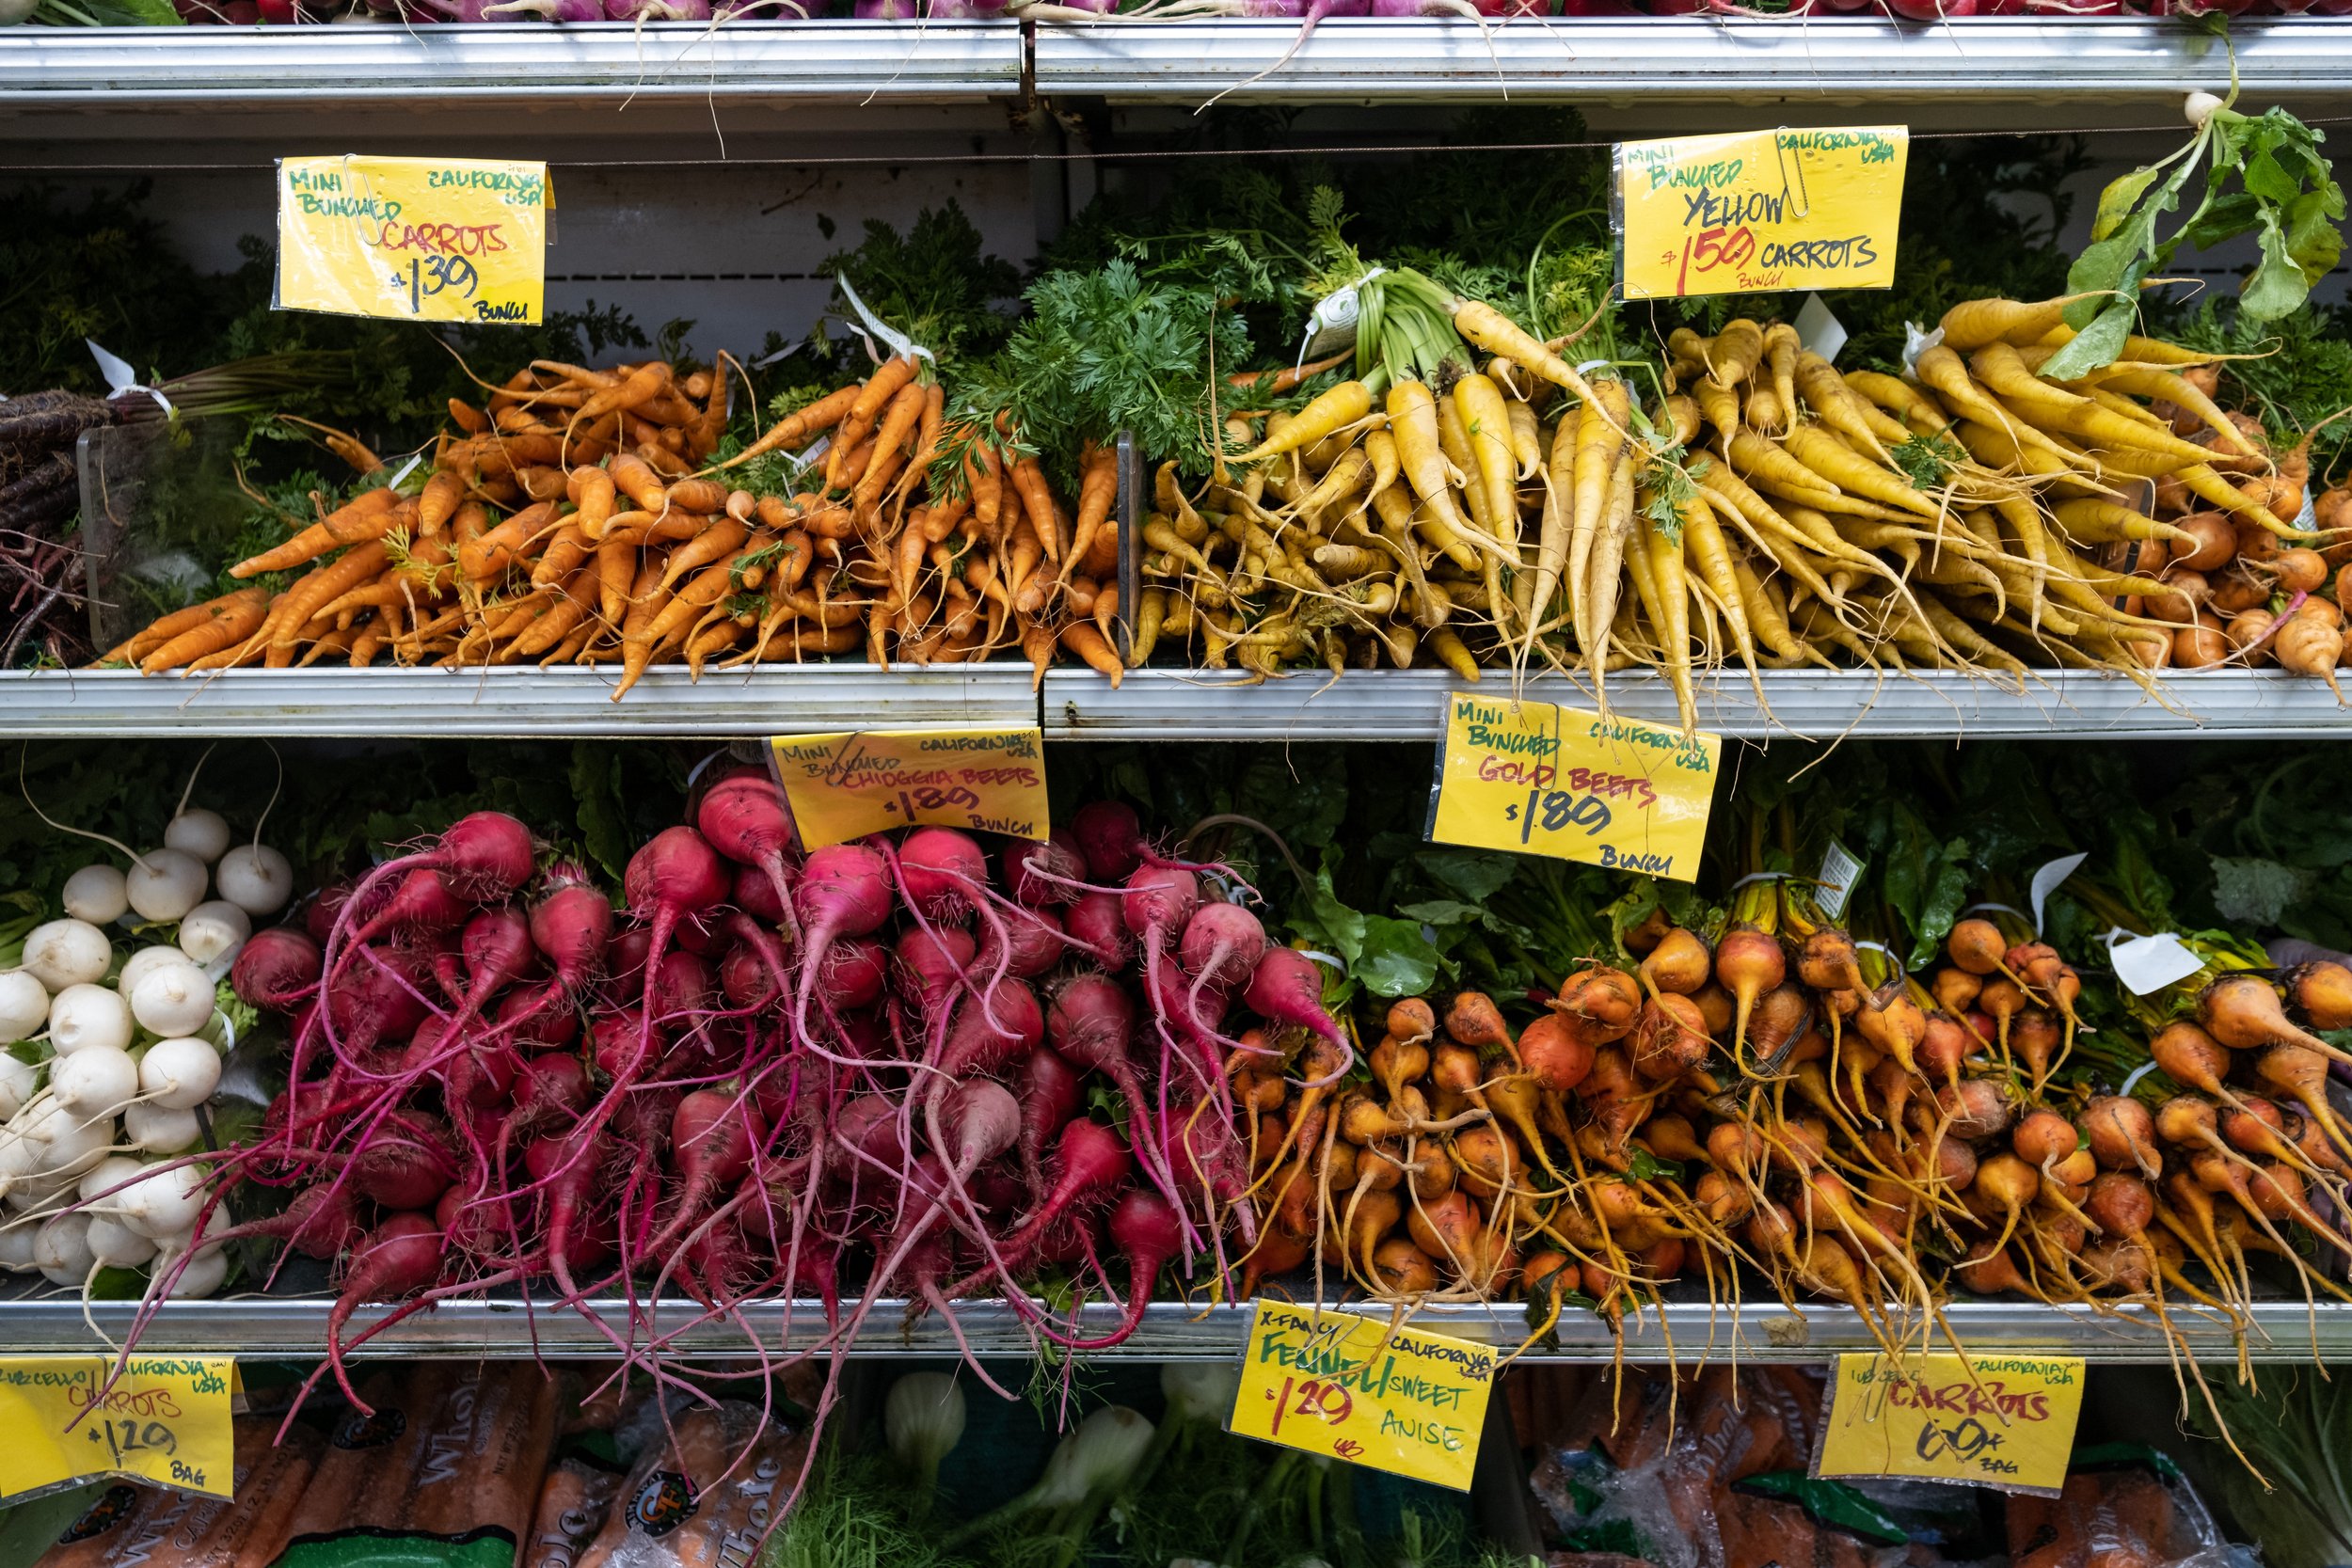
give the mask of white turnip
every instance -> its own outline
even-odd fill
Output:
[[[82,1203],[95,1206],[105,1212],[115,1212],[116,1204],[114,1191],[137,1179],[146,1167],[138,1160],[127,1155],[110,1155],[102,1160],[80,1178],[75,1187],[75,1197]]]
[[[120,1186],[107,1201],[123,1223],[131,1228],[160,1243],[185,1235],[205,1210],[206,1191],[204,1172],[197,1165],[162,1162],[150,1165],[135,1165],[133,1175],[110,1185]],[[225,1224],[221,1209],[213,1210],[214,1220]]]
[[[0,971],[0,1043],[8,1043],[32,1037],[46,1024],[50,1008],[50,996],[46,988],[36,976],[24,970]]]
[[[68,916],[102,927],[119,918],[130,909],[124,874],[110,864],[101,863],[84,866],[68,878],[62,889],[61,902]]]
[[[228,824],[217,813],[201,807],[183,809],[167,823],[164,834],[164,846],[209,864],[221,859],[230,847],[230,835]]]
[[[294,890],[292,867],[283,854],[269,847],[254,843],[228,850],[214,868],[214,880],[221,897],[253,916],[272,915],[291,899]]]
[[[181,922],[177,939],[178,948],[199,966],[209,966],[224,960],[233,960],[252,932],[251,917],[245,910],[222,898],[201,903]]]
[[[92,1216],[83,1212],[63,1213],[43,1223],[37,1233],[32,1260],[47,1279],[56,1285],[77,1287],[85,1284],[95,1263],[87,1244],[87,1234]]]
[[[50,1073],[50,1087],[59,1105],[81,1117],[101,1117],[114,1115],[138,1093],[139,1072],[138,1065],[126,1051],[90,1046],[56,1059]]]
[[[152,1034],[167,1037],[192,1036],[205,1028],[212,1019],[215,1001],[215,985],[198,965],[184,960],[176,964],[160,962],[145,973],[127,995],[131,1012],[141,1027]]]
[[[210,1098],[219,1084],[222,1059],[213,1046],[202,1038],[182,1037],[164,1039],[149,1049],[139,1060],[137,1071],[138,1090],[155,1105],[173,1110],[191,1110]]]
[[[32,1098],[40,1087],[40,1069],[17,1057],[12,1053],[0,1049],[0,1121],[14,1117]]]
[[[204,864],[192,856],[170,848],[151,849],[137,856],[125,875],[127,897],[131,910],[146,922],[173,923],[183,918],[204,899],[207,879]]]
[[[107,1267],[135,1268],[142,1266],[154,1258],[158,1247],[153,1241],[131,1229],[115,1217],[102,1212],[93,1214],[84,1235],[84,1243],[97,1264]]]
[[[200,1135],[200,1126],[193,1111],[169,1109],[146,1102],[133,1102],[122,1111],[122,1127],[126,1142],[154,1154],[175,1153],[194,1146]]]
[[[157,966],[165,963],[181,964],[190,962],[187,955],[176,945],[157,944],[140,948],[126,960],[116,974],[113,982],[114,989],[127,1001],[145,975]]]
[[[49,1037],[53,1049],[61,1056],[87,1048],[127,1049],[134,1036],[133,1020],[129,1006],[117,991],[93,984],[76,984],[60,990],[52,1001]]]
[[[82,920],[69,918],[45,923],[34,927],[25,937],[21,966],[53,994],[73,986],[94,983],[103,977],[112,962],[112,949],[104,934],[95,926]]]

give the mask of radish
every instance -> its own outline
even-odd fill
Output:
[[[112,947],[103,932],[95,926],[78,919],[64,919],[40,924],[24,935],[20,967],[53,995],[75,985],[92,984],[103,978],[112,963]]]
[[[1055,968],[1068,945],[1058,919],[1051,908],[1017,908],[1005,911],[1000,921],[989,925],[969,972],[977,976],[1002,974],[1024,979],[1034,978]]]
[[[203,863],[192,856],[174,849],[162,848],[146,851],[135,858],[125,877],[126,897],[131,910],[146,922],[169,923],[182,919],[203,899],[208,878]]]
[[[1269,947],[1252,971],[1241,1000],[1251,1011],[1279,1024],[1304,1028],[1341,1047],[1352,1064],[1353,1050],[1323,1004],[1323,970],[1315,960],[1292,948]]]
[[[351,1160],[347,1177],[355,1192],[388,1210],[430,1209],[457,1175],[444,1126],[422,1113],[400,1112],[385,1117],[371,1134],[369,1142]]]
[[[209,864],[221,859],[230,847],[230,834],[228,823],[216,813],[201,807],[181,810],[167,825],[163,836],[164,846]]]
[[[1112,1243],[1130,1266],[1129,1296],[1120,1324],[1104,1338],[1070,1343],[1072,1350],[1100,1350],[1122,1343],[1139,1328],[1161,1270],[1177,1258],[1184,1244],[1181,1216],[1168,1201],[1155,1193],[1136,1189],[1125,1192],[1111,1211],[1105,1225]]]
[[[175,1153],[195,1147],[201,1134],[201,1127],[193,1111],[169,1109],[141,1101],[134,1101],[124,1106],[121,1113],[123,1139],[133,1147],[156,1154]]]
[[[195,964],[184,959],[176,963],[159,963],[148,970],[127,994],[130,1011],[140,1026],[150,1033],[168,1037],[197,1035],[210,1023],[215,1008],[215,984]]]
[[[76,984],[60,990],[53,999],[50,1011],[50,1040],[53,1050],[61,1056],[90,1048],[126,1051],[135,1035],[131,1011],[122,997],[115,991],[94,984]]]
[[[50,1073],[50,1088],[58,1104],[78,1116],[88,1117],[111,1117],[139,1092],[139,1066],[125,1050],[91,1046],[56,1059]]]
[[[944,1077],[934,1080],[934,1097],[945,1088],[947,1080],[992,1075],[1026,1056],[1044,1040],[1044,1020],[1034,992],[1021,980],[1006,980],[986,995],[968,995],[954,1014],[937,1066]]]
[[[268,928],[250,939],[237,956],[230,975],[233,992],[249,1006],[289,1012],[314,992],[324,969],[320,945],[305,931],[289,926]]]
[[[949,828],[928,826],[913,829],[895,848],[899,886],[906,902],[927,920],[956,927],[968,921],[987,884],[987,860],[978,844],[965,834]]]
[[[858,844],[842,844],[817,850],[808,857],[792,890],[794,908],[802,926],[803,939],[797,959],[802,967],[793,1018],[795,1038],[807,1039],[809,1006],[833,944],[841,937],[866,937],[882,926],[892,913],[892,885],[886,863],[876,851]]]
[[[224,959],[233,960],[252,932],[251,917],[240,908],[223,899],[200,904],[181,922],[176,939],[178,946],[199,966],[208,966]]]
[[[890,949],[868,937],[851,937],[837,941],[822,959],[819,982],[820,993],[830,1008],[845,1012],[866,1007],[880,998],[887,982],[890,967]]]
[[[1045,842],[1018,841],[1005,848],[1002,859],[1005,882],[1015,901],[1031,909],[1066,905],[1077,896],[1088,875],[1088,863],[1074,837],[1066,830],[1056,830]]]
[[[41,981],[24,970],[0,971],[0,1043],[10,1043],[31,1037],[47,1023],[51,1004],[49,992]]]
[[[1095,800],[1079,807],[1070,827],[1085,862],[1088,879],[1103,884],[1124,883],[1138,867],[1152,858],[1138,816],[1132,807],[1116,800]]]
[[[121,917],[130,909],[124,874],[103,863],[84,866],[68,878],[61,891],[61,903],[68,916],[96,927],[108,925]]]
[[[1063,917],[1064,929],[1072,943],[1089,956],[1105,970],[1116,974],[1127,969],[1136,952],[1135,939],[1125,924],[1123,900],[1119,894],[1103,890],[1089,890],[1071,904]]]
[[[1003,1242],[1002,1250],[1009,1261],[1025,1257],[1051,1225],[1076,1208],[1096,1202],[1125,1182],[1133,1166],[1129,1153],[1112,1131],[1089,1117],[1078,1117],[1066,1124],[1056,1143],[1053,1162],[1055,1182],[1045,1200]]]
[[[0,1050],[0,1121],[12,1117],[31,1101],[39,1086],[40,1069],[4,1050]]]
[[[1083,1107],[1086,1087],[1068,1061],[1054,1050],[1032,1051],[1023,1065],[1020,1081],[1021,1130],[1016,1147],[1032,1204],[1042,1204],[1048,1196],[1041,1159],[1046,1146]],[[1049,1033],[1060,1009],[1058,999],[1048,1018]]]
[[[977,944],[968,931],[953,927],[931,929],[911,925],[900,933],[894,946],[898,994],[920,1018],[937,1017],[958,989],[977,956]]]
[[[342,1364],[342,1335],[354,1312],[362,1305],[395,1300],[429,1287],[440,1273],[445,1237],[425,1213],[399,1212],[389,1215],[353,1253],[340,1293],[327,1319],[326,1337],[329,1364],[347,1399],[363,1417],[375,1413],[351,1386]]]
[[[1267,950],[1267,938],[1261,921],[1239,904],[1211,902],[1201,905],[1185,923],[1179,948],[1179,959],[1185,971],[1196,978],[1196,984],[1229,991],[1249,977]]]
[[[119,1183],[110,1183],[111,1193],[103,1195],[123,1225],[155,1241],[191,1231],[205,1212],[205,1174],[196,1165],[163,1163],[138,1166],[135,1173]]]
[[[794,869],[799,854],[799,841],[787,802],[779,785],[765,771],[748,768],[723,774],[705,793],[696,810],[696,826],[720,855],[763,873],[773,895],[773,914],[753,907],[739,894],[736,902],[760,918],[782,923],[792,910]]]
[[[96,1264],[87,1243],[87,1234],[93,1216],[78,1212],[60,1214],[43,1223],[38,1230],[33,1250],[33,1263],[52,1283],[62,1286],[85,1286]]]

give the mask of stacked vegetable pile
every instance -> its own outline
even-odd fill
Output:
[[[164,847],[128,855],[128,873],[103,862],[77,870],[63,886],[64,916],[22,930],[17,965],[0,973],[0,1037],[15,1043],[0,1054],[0,1193],[12,1215],[0,1228],[0,1268],[39,1271],[54,1284],[87,1289],[101,1268],[149,1269],[165,1293],[207,1296],[222,1285],[229,1267],[205,1194],[200,1112],[214,1094],[234,1030],[216,1007],[215,978],[241,953],[254,919],[283,908],[294,889],[285,858],[259,841],[232,847],[227,823],[209,809],[183,809],[167,827]],[[123,958],[103,928],[119,921],[157,941]]]
[[[109,423],[113,416],[104,402],[54,389],[0,401],[0,554],[14,579],[0,611],[9,618],[5,642],[0,642],[0,668],[12,663],[18,648],[54,613],[81,607],[72,576],[80,559],[68,535],[80,500],[74,448],[81,432]],[[48,630],[59,646],[80,644],[80,636],[61,616]]]
[[[1076,1346],[1114,1344],[1135,1329],[1165,1264],[1219,1267],[1252,1232],[1224,1068],[1230,1053],[1275,1052],[1302,1031],[1335,1039],[1313,961],[1268,942],[1248,911],[1202,893],[1231,879],[1157,855],[1124,807],[1090,806],[1049,844],[1013,844],[994,867],[972,838],[937,827],[799,853],[781,793],[765,773],[734,771],[708,784],[689,825],[663,830],[628,863],[626,920],[578,867],[537,868],[531,831],[509,816],[482,812],[310,905],[304,926],[256,934],[231,974],[241,998],[292,1017],[291,1078],[254,1141],[214,1159],[205,1218],[240,1187],[293,1189],[285,1211],[231,1230],[348,1263],[329,1323],[329,1360],[412,1311],[503,1284],[547,1279],[556,1307],[582,1307],[636,1279],[632,1304],[679,1284],[726,1321],[755,1296],[801,1294],[834,1303],[853,1275],[863,1300],[815,1350],[853,1339],[880,1299],[902,1294],[914,1313],[980,1290],[1020,1302],[1043,1337]],[[1077,1296],[1124,1296],[1123,1324],[1103,1338],[1076,1341],[1025,1291],[1050,1275]],[[651,1368],[663,1341],[633,1305],[612,1343]],[[347,1340],[346,1322],[359,1304],[407,1297],[400,1311]]]
[[[565,662],[618,664],[617,701],[656,663],[683,662],[691,672],[862,650],[872,662],[957,663],[1017,646],[1041,673],[1060,645],[1116,674],[1106,629],[1116,608],[1116,532],[1107,527],[1114,485],[1109,455],[1090,456],[1074,522],[1054,498],[1039,465],[996,429],[942,428],[943,388],[903,356],[785,417],[743,451],[712,464],[729,422],[728,363],[686,373],[660,360],[600,371],[542,361],[517,373],[480,409],[451,400],[458,434],[439,441],[431,473],[408,493],[387,485],[366,491],[287,541],[230,568],[239,579],[310,569],[277,591],[248,587],[161,618],[99,662],[134,662],[144,673],[307,665],[328,657],[448,667]],[[741,489],[723,476],[773,454],[759,474]]]
[[[1643,414],[1626,380],[1583,377],[1532,342],[1470,372],[1454,342],[1423,337],[1407,366],[1358,349],[1371,374],[1328,390],[1294,419],[1269,419],[1248,483],[1212,484],[1199,512],[1165,474],[1148,531],[1138,659],[1172,632],[1202,639],[1202,662],[1271,671],[1284,661],[1409,665],[1422,641],[1466,680],[1485,658],[1582,668],[1604,697],[1610,671],[1646,665],[1673,682],[1686,725],[1694,722],[1693,671],[1737,658],[1747,669],[1837,664],[2017,673],[2032,663],[2143,673],[2171,661],[2205,583],[2130,574],[2099,562],[2104,546],[2146,541],[2205,562],[2250,531],[2275,562],[2233,583],[2244,646],[2329,682],[2344,650],[2317,534],[2296,528],[2304,475],[2225,414],[2184,370],[2211,369],[2212,356],[2150,339],[2129,338],[2119,361],[2057,380],[2041,373],[2073,341],[2061,300],[1977,300],[1950,309],[1910,379],[1832,367],[1784,324],[1735,320],[1710,339],[1681,328],[1669,340],[1668,395]],[[2197,640],[2178,662],[2208,665],[2250,656]],[[2151,515],[2139,490],[2151,480],[2168,515],[2197,505],[2193,527]],[[2275,586],[2298,594],[2275,637],[2264,603]]]

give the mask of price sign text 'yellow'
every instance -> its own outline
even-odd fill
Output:
[[[1909,135],[1905,126],[1788,129],[1618,144],[1617,188],[1622,214],[1625,295],[1633,298],[1844,288],[1886,288],[1892,284]]]

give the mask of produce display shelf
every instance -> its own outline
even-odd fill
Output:
[[[925,669],[837,665],[763,666],[748,672],[707,671],[698,683],[682,669],[653,669],[623,700],[612,700],[618,668],[537,670],[241,670],[193,677],[142,676],[133,672],[0,672],[0,738],[168,736],[476,738],[727,736],[881,728],[1028,726],[1037,722],[1038,705],[1025,664]]]
[[[1764,673],[1761,697],[1743,673],[1718,673],[1699,682],[1700,727],[1735,737],[2151,738],[2197,736],[2352,737],[2352,717],[2323,682],[2265,671],[2181,672],[2165,674],[2154,693],[2127,679],[2076,672],[2039,672],[2018,683],[1948,673],[1795,671]],[[1446,695],[1456,690],[1500,699],[1512,695],[1508,671],[1488,669],[1474,687],[1446,671],[1301,672],[1253,685],[1242,672],[1136,671],[1117,689],[1092,672],[1049,671],[1043,688],[1046,738],[1100,740],[1434,741],[1442,734]],[[1677,723],[1675,695],[1663,678],[1645,672],[1613,675],[1607,687],[1612,713],[1634,723]],[[1529,679],[1520,689],[1529,698],[1589,709],[1596,705],[1589,686],[1572,677],[1548,675]]]
[[[0,31],[0,106],[199,103],[217,106],[385,102],[414,104],[471,99],[559,101],[677,98],[733,100],[949,102],[1016,93],[1021,82],[1025,41],[1017,23],[934,23],[916,24],[826,21],[686,24],[489,24],[405,27],[394,24],[284,27],[13,28]]]
[[[1744,20],[1689,17],[1513,21],[1482,26],[1468,20],[1337,18],[1324,22],[1287,61],[1299,28],[1290,21],[1040,24],[1035,39],[1035,77],[1041,93],[1099,96],[1116,103],[1238,100],[1521,101],[1602,96],[1719,103],[1726,99],[1832,99],[1830,105],[1944,100],[2046,99],[2163,102],[2197,88],[2224,91],[2230,77],[2222,40],[2180,23],[2120,18],[1983,18],[1922,24],[1870,18]],[[2352,29],[2338,21],[2282,19],[2233,25],[2241,82],[2251,99],[2341,93],[2352,83]]]
[[[1623,1353],[1629,1359],[1806,1362],[1879,1346],[1850,1307],[1807,1305],[1793,1311],[1770,1299],[1735,1309],[1688,1302],[1626,1323]],[[574,1311],[527,1310],[511,1301],[452,1301],[406,1319],[359,1348],[358,1354],[413,1356],[608,1355],[613,1342]],[[1963,1301],[1946,1308],[1952,1331],[1971,1355],[2059,1354],[2111,1364],[2166,1361],[2166,1342],[2143,1313],[2126,1308],[2114,1315],[2029,1304]],[[139,1341],[146,1352],[273,1356],[314,1356],[324,1348],[328,1299],[308,1297],[174,1302],[158,1311]],[[96,1302],[87,1311],[70,1295],[0,1303],[0,1354],[93,1353],[120,1341],[135,1304]],[[1249,1307],[1198,1307],[1171,1302],[1152,1304],[1138,1333],[1119,1348],[1088,1354],[1140,1360],[1212,1359],[1238,1354],[1248,1335]],[[2262,1303],[2252,1309],[2245,1353],[2258,1361],[2352,1358],[2352,1307],[2295,1302]],[[879,1303],[853,1352],[873,1358],[955,1357],[956,1338],[935,1315],[904,1327],[901,1303]],[[664,1300],[651,1314],[666,1355],[741,1354],[749,1343],[742,1324],[707,1321],[696,1303]],[[1418,1327],[1510,1350],[1530,1332],[1521,1304],[1489,1307],[1429,1307],[1410,1319]],[[975,1354],[1026,1358],[1034,1353],[1018,1313],[1001,1302],[967,1302],[957,1307],[958,1324]],[[749,1304],[740,1316],[770,1350],[813,1344],[826,1332],[819,1303]],[[1533,1360],[1607,1361],[1619,1352],[1607,1325],[1590,1313],[1571,1311],[1557,1324],[1557,1346],[1527,1351]],[[2232,1358],[2237,1340],[2219,1316],[2175,1305],[2173,1323],[2198,1354]],[[1087,1332],[1099,1335],[1118,1321],[1118,1309],[1100,1306],[1084,1313]],[[348,1334],[364,1330],[383,1310],[368,1307],[354,1317]],[[617,1331],[626,1312],[612,1303],[599,1313]]]

